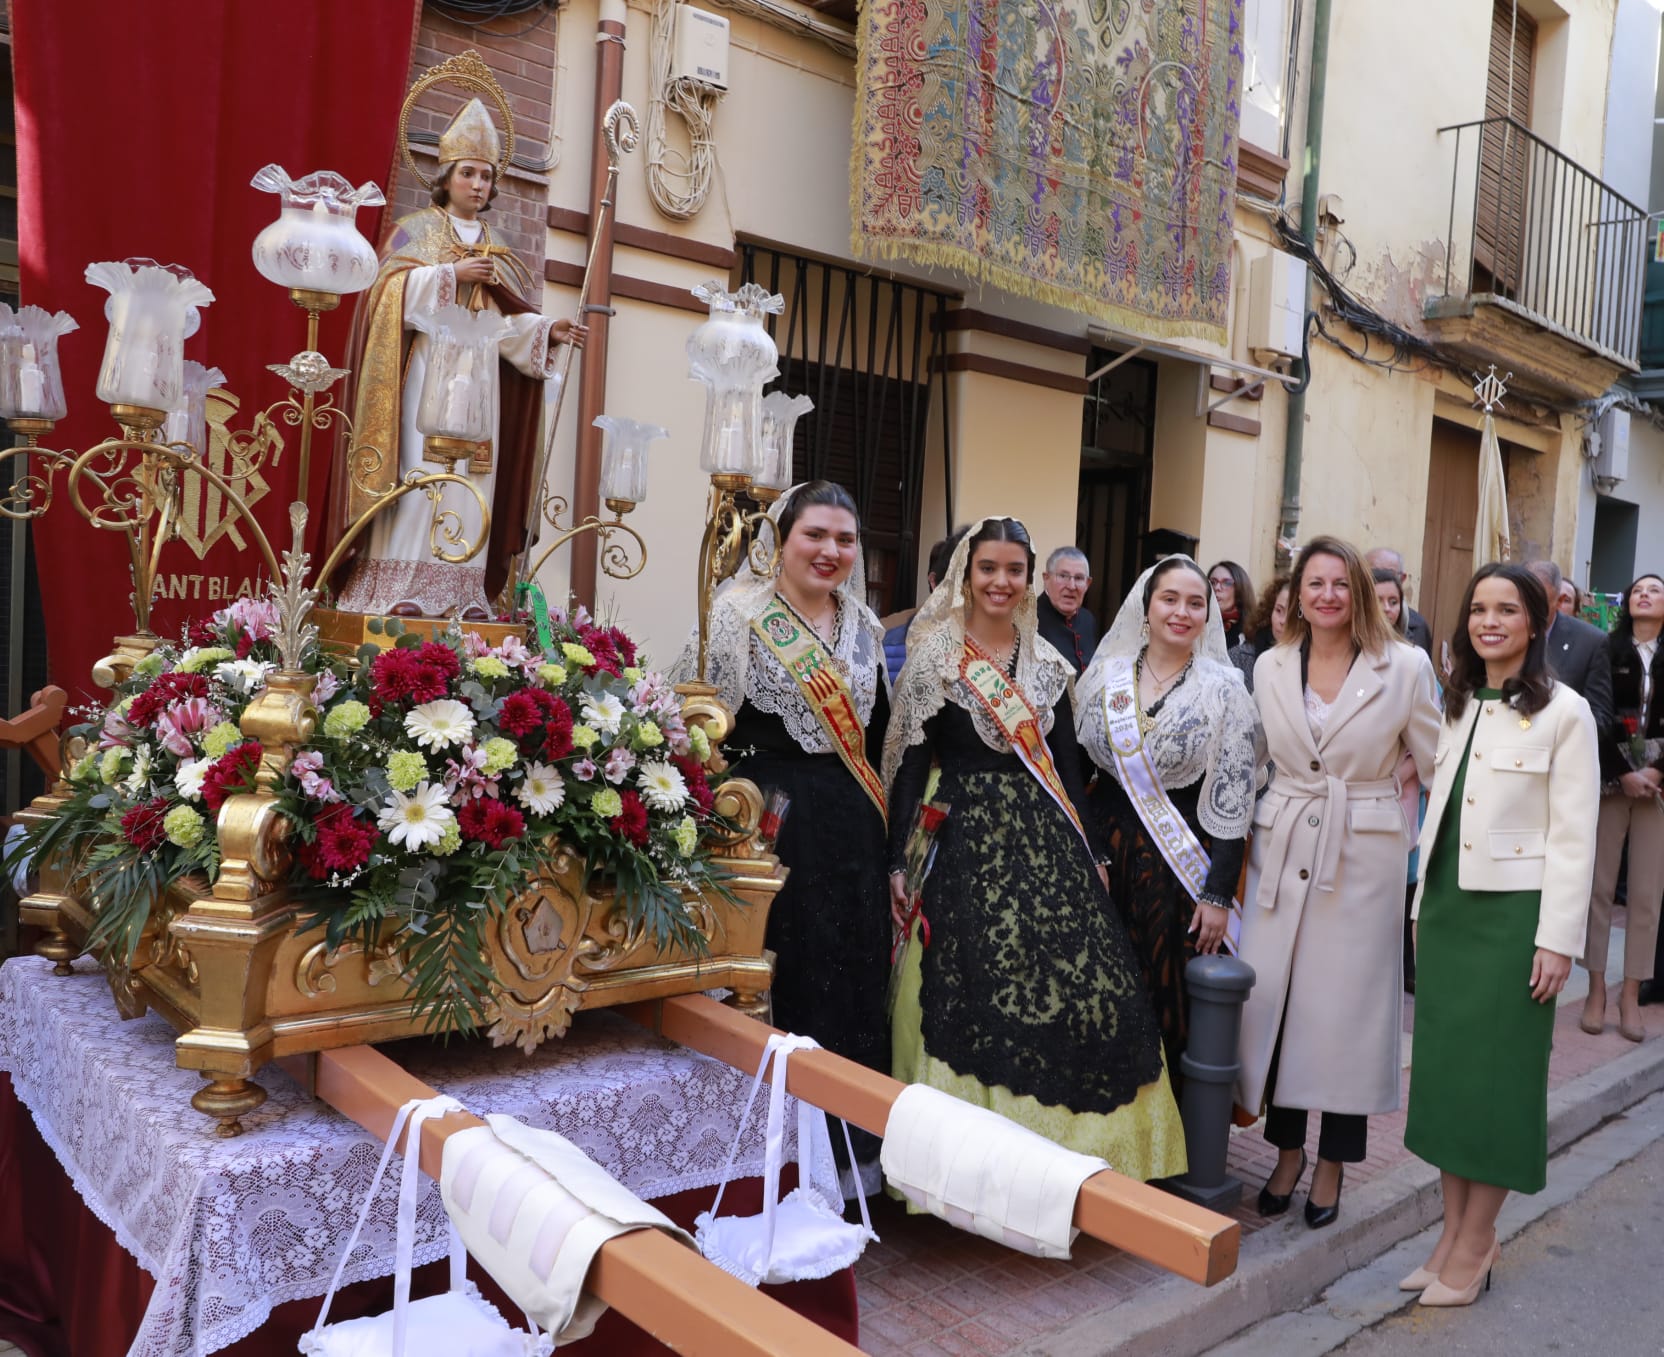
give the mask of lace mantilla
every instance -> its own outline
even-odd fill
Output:
[[[748,627],[750,652],[745,697],[758,710],[779,716],[790,734],[806,754],[834,753],[833,746],[794,678],[767,645]],[[850,598],[840,595],[832,658],[850,688],[854,706],[863,727],[870,721],[876,698],[881,662],[881,635],[877,642],[859,614],[868,610]]]
[[[0,1065],[85,1203],[157,1282],[131,1357],[192,1357],[217,1351],[256,1330],[280,1302],[323,1295],[374,1172],[382,1144],[268,1065],[260,1074],[269,1101],[245,1119],[246,1135],[220,1141],[188,1103],[201,1079],[175,1066],[174,1029],[154,1014],[127,1023],[119,1020],[103,975],[83,960],[72,977],[55,977],[48,962],[28,956],[0,966]],[[397,1059],[417,1078],[452,1095],[479,1116],[497,1111],[566,1136],[634,1193],[648,1199],[717,1183],[735,1133],[748,1082],[746,1074],[661,1041],[611,1014],[582,1014],[567,1037],[530,1056],[472,1041],[402,1044]],[[389,1275],[395,1258],[396,1180],[382,1183],[344,1282]],[[428,1182],[418,1203],[414,1261],[419,1265],[445,1255],[444,1213],[436,1184]],[[765,1151],[763,1128],[754,1125],[741,1145],[735,1174],[759,1175]],[[816,1181],[837,1182],[828,1157],[813,1171]]]
[[[886,786],[892,786],[907,748],[926,741],[925,726],[947,700],[967,711],[980,738],[994,751],[1007,754],[1012,747],[1001,728],[960,674],[965,642],[966,603],[963,587],[970,557],[970,541],[989,518],[973,523],[962,535],[941,582],[915,616],[907,632],[907,657],[895,686],[881,769]],[[1036,711],[1043,735],[1051,732],[1055,704],[1074,681],[1074,668],[1038,632],[1037,599],[1032,582],[1016,610],[1017,649],[1015,681]]]
[[[1254,701],[1234,667],[1197,657],[1188,676],[1167,694],[1144,737],[1144,747],[1164,787],[1170,791],[1203,781],[1197,813],[1203,829],[1214,837],[1228,839],[1244,838],[1250,826],[1259,770],[1264,754],[1264,739]],[[1099,684],[1091,703],[1083,696],[1075,713],[1078,737],[1096,765],[1121,779],[1110,747],[1103,703],[1103,684]]]

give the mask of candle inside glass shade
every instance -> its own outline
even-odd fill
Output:
[[[77,323],[65,312],[50,313],[37,306],[25,306],[15,311],[0,303],[0,418],[60,420],[67,414],[57,347],[58,338],[77,329]]]
[[[451,304],[424,315],[412,315],[409,323],[429,333],[430,341],[417,415],[417,429],[423,435],[479,444],[488,443],[494,438],[498,411],[498,347],[509,325],[504,317],[492,311],[473,311]]]
[[[225,382],[225,374],[217,368],[210,368],[191,359],[184,363],[182,385],[184,394],[176,407],[170,411],[163,427],[161,441],[172,444],[184,443],[200,455],[206,455],[207,445],[205,410],[207,392]]]
[[[594,418],[593,424],[604,431],[601,477],[601,499],[641,504],[646,498],[648,451],[652,442],[669,436],[666,428],[623,417],[603,415]]]
[[[369,181],[355,188],[343,176],[331,171],[320,171],[292,180],[281,166],[267,165],[252,178],[252,186],[280,195],[280,216],[260,232],[251,247],[254,264],[263,277],[287,289],[345,295],[359,292],[373,284],[379,266],[373,245],[355,228],[357,208],[385,203],[380,187]]]
[[[167,412],[173,410],[183,397],[183,341],[195,332],[200,322],[199,309],[213,303],[213,293],[181,265],[164,266],[149,258],[95,263],[87,267],[85,280],[111,293],[105,307],[109,330],[96,389],[100,401]]]
[[[814,409],[814,401],[804,394],[793,396],[777,390],[762,399],[761,430],[762,449],[759,468],[754,477],[756,485],[764,489],[783,491],[793,483],[795,427],[800,417]]]
[[[695,296],[709,305],[710,316],[687,340],[691,378],[703,382],[708,393],[699,464],[707,474],[754,476],[760,467],[762,387],[778,375],[776,347],[764,324],[764,316],[783,310],[783,299],[749,283],[732,294],[713,281],[693,290]]]

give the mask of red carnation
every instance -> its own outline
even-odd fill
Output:
[[[219,637],[209,622],[202,619],[193,619],[187,624],[186,639],[189,645],[196,647],[210,647],[219,645]]]
[[[430,641],[422,644],[416,651],[416,659],[420,664],[437,670],[447,680],[457,677],[460,672],[460,660],[455,650],[442,643]]]
[[[300,845],[297,856],[314,879],[324,880],[333,872],[352,872],[366,864],[379,833],[374,825],[359,818],[345,802],[326,806],[314,820],[316,835],[314,842]]]
[[[602,670],[614,677],[620,677],[622,668],[618,651],[610,632],[593,626],[580,628],[580,643],[594,656],[594,664],[584,667],[584,671],[588,676]]]
[[[135,806],[121,817],[120,826],[126,838],[142,853],[154,852],[166,842],[164,819],[170,807],[166,798],[158,797]]]
[[[622,809],[620,814],[609,821],[611,828],[639,848],[644,848],[649,840],[648,812],[639,794],[634,791],[621,792]]]
[[[543,724],[545,719],[544,711],[535,694],[540,690],[521,689],[509,694],[504,698],[497,715],[497,722],[504,732],[517,738],[529,734]]]
[[[477,797],[469,800],[457,814],[458,828],[465,839],[484,843],[489,849],[500,850],[508,839],[519,837],[524,831],[524,819],[519,811],[492,797]]]
[[[158,676],[146,689],[135,698],[125,718],[130,726],[138,728],[151,726],[162,710],[176,702],[191,697],[207,697],[209,693],[208,681],[203,675],[172,671]]]
[[[205,775],[202,786],[202,797],[209,810],[217,814],[225,800],[231,795],[254,791],[263,749],[257,741],[247,741],[231,749],[211,766]]]
[[[570,707],[564,700],[550,696],[548,705],[543,752],[546,759],[553,761],[566,757],[573,751],[573,718]]]
[[[404,702],[418,704],[436,700],[447,696],[450,678],[458,672],[455,655],[448,647],[427,643],[418,650],[399,648],[384,651],[371,663],[372,706],[378,713],[382,706]]]
[[[247,631],[243,631],[239,634],[235,649],[237,660],[246,659],[256,643],[252,634]]]
[[[607,629],[606,634],[626,668],[636,666],[638,654],[635,643],[623,630],[615,626]]]
[[[697,807],[697,813],[701,816],[709,815],[714,807],[714,795],[708,781],[706,771],[702,763],[690,755],[672,757],[672,762],[682,774]]]

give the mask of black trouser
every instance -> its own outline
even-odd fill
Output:
[[[1366,1153],[1367,1117],[1362,1114],[1345,1114],[1325,1111],[1321,1113],[1318,1156],[1331,1162],[1362,1162]],[[1272,1104],[1267,1107],[1264,1134],[1268,1142],[1279,1150],[1298,1150],[1306,1144],[1308,1115],[1307,1110],[1286,1108]],[[1281,1028],[1269,1067],[1266,1088],[1269,1094],[1275,1090],[1280,1058],[1282,1034]]]

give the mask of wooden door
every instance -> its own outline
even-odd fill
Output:
[[[1525,221],[1528,196],[1528,144],[1516,129],[1494,122],[1483,129],[1479,164],[1474,257],[1482,276],[1475,278],[1473,289],[1510,293],[1518,288],[1525,241]],[[1486,95],[1485,118],[1510,117],[1523,126],[1529,126],[1537,28],[1535,20],[1517,8],[1517,0],[1494,0]]]
[[[1459,621],[1460,605],[1473,571],[1473,536],[1477,518],[1480,433],[1442,420],[1434,420],[1431,440],[1422,571],[1413,602],[1428,620],[1434,637],[1434,660],[1442,672],[1443,648]]]

